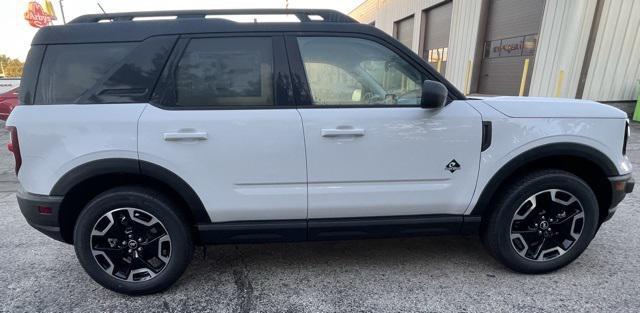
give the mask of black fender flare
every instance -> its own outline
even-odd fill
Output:
[[[145,176],[154,179],[163,183],[170,187],[184,199],[197,223],[211,223],[211,220],[201,200],[190,185],[177,175],[171,171],[163,167],[153,163],[136,159],[118,158],[105,159],[97,160],[85,163],[74,168],[61,177],[54,185],[49,194],[53,196],[64,196],[73,188],[78,184],[88,179],[102,175],[113,174],[128,174]]]
[[[470,216],[482,216],[489,205],[490,201],[502,182],[524,166],[531,163],[545,158],[565,156],[583,159],[595,164],[607,177],[611,177],[619,175],[617,168],[613,162],[602,152],[592,147],[583,144],[571,143],[553,143],[539,146],[526,151],[515,157],[504,165],[496,172],[485,186],[477,202],[471,212]]]

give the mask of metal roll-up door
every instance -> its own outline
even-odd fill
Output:
[[[394,37],[399,41],[408,47],[412,48],[413,31],[414,19],[413,14],[412,16],[406,18],[399,21],[395,22],[394,27]]]
[[[478,86],[478,93],[490,95],[527,95],[529,87],[538,40],[544,8],[545,0],[491,0],[489,4],[485,34],[484,50]]]
[[[449,1],[441,5],[425,10],[424,18],[425,16],[424,43],[422,55],[424,59],[428,62],[437,70],[444,75],[448,58],[448,50],[449,36],[451,25],[453,2]]]

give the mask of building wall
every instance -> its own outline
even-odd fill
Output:
[[[449,51],[446,78],[461,90],[465,90],[465,82],[471,82],[471,70],[467,70],[468,65],[473,66],[476,49],[482,0],[453,0],[452,23],[449,38]],[[411,50],[419,54],[422,40],[423,11],[447,1],[445,0],[368,0],[351,12],[350,16],[363,23],[370,23],[375,21],[375,26],[393,36],[394,22],[414,14],[414,33]]]
[[[474,68],[478,68],[476,61],[478,44],[484,40],[479,38],[480,24],[483,2],[479,0],[454,0],[453,5],[452,18],[452,22],[449,41],[449,59],[447,67],[446,78],[451,82],[460,90],[468,94],[473,76]]]
[[[596,8],[597,0],[546,0],[539,40],[529,93],[530,96],[546,96],[575,97],[579,82],[594,15]]]
[[[563,97],[574,98],[580,87],[583,69],[587,70],[583,79],[583,98],[603,101],[636,100],[636,82],[640,77],[640,0],[546,0],[539,40],[529,90],[531,96]],[[463,92],[474,92],[482,56],[481,49],[484,38],[486,0],[453,0],[452,24],[449,36],[449,58],[445,77]],[[422,42],[423,11],[445,0],[367,0],[349,15],[364,23],[375,21],[375,26],[393,36],[393,23],[414,14],[413,51],[419,54]],[[595,36],[590,37],[592,25],[597,14],[598,1],[603,1]],[[588,51],[590,38],[595,39],[592,51]],[[590,64],[583,64],[589,52],[591,56]]]
[[[637,98],[636,85],[640,77],[640,0],[604,0],[603,9],[594,48],[584,89],[583,98],[589,99],[614,101],[621,100],[632,100]]]
[[[367,0],[369,1],[364,1],[350,13],[351,17],[356,19],[361,23],[368,24],[372,23],[375,19],[379,8],[379,3],[387,0]]]

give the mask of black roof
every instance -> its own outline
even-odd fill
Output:
[[[32,41],[32,45],[114,42],[123,42],[142,41],[152,36],[233,32],[269,33],[284,32],[313,32],[354,33],[370,35],[389,42],[394,42],[394,46],[403,51],[416,62],[422,65],[431,75],[435,79],[445,84],[449,90],[450,96],[456,99],[465,99],[464,95],[460,92],[429,65],[409,49],[382,31],[372,26],[359,23],[350,17],[334,10],[300,9],[242,9],[238,10],[157,11],[151,12],[139,12],[85,15],[77,18],[65,25],[43,27],[37,32]],[[213,16],[224,15],[289,15],[296,15],[300,22],[276,23],[269,22],[255,23],[241,23]],[[176,17],[172,19],[138,20],[134,19],[148,17]]]
[[[138,12],[88,15],[81,16],[64,25],[45,27],[39,30],[32,41],[33,45],[48,44],[79,43],[112,42],[123,41],[141,41],[152,36],[165,35],[229,32],[295,32],[300,31],[369,33],[379,35],[384,33],[371,26],[360,24],[348,16],[334,10],[294,9],[256,9],[246,10],[213,10]],[[241,23],[222,18],[207,18],[207,16],[242,15],[277,15],[291,14],[296,16],[301,22],[275,23],[270,22],[254,23]],[[141,20],[133,20],[137,18],[158,17],[170,17],[177,17],[173,19]]]

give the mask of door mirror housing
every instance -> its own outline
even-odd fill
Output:
[[[430,80],[424,80],[422,87],[421,99],[420,104],[422,108],[429,109],[435,109],[444,107],[447,102],[448,95],[448,91],[445,85],[439,82]]]

